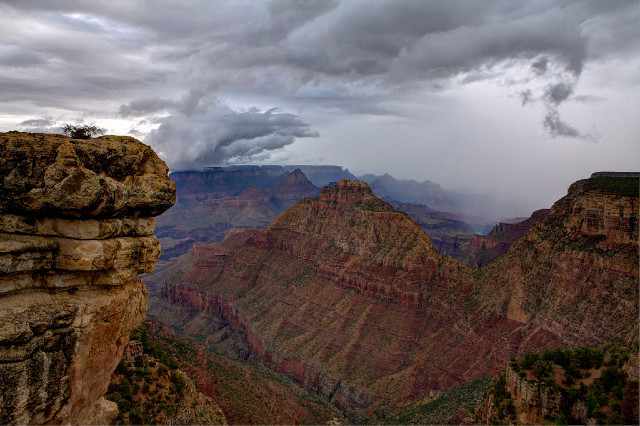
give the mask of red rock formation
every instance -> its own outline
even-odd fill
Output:
[[[627,249],[633,234],[623,241],[616,231],[610,235],[606,224],[592,232],[604,232],[603,244],[610,244],[627,258],[614,255],[609,260],[601,252],[589,256],[590,269],[574,267],[587,259],[581,252],[555,249],[555,232],[581,232],[584,220],[576,220],[574,207],[599,205],[611,195],[573,190],[553,207],[550,216],[519,240],[497,266],[475,272],[459,262],[439,255],[424,232],[406,214],[395,211],[389,204],[375,197],[365,183],[343,181],[323,189],[319,197],[302,201],[280,215],[267,230],[236,232],[210,250],[197,249],[179,273],[151,279],[167,283],[162,292],[169,301],[212,317],[222,317],[243,334],[252,352],[268,365],[334,401],[341,408],[369,411],[380,405],[396,406],[501,369],[513,354],[558,345],[600,342],[615,337],[627,339],[637,326],[638,294],[629,280],[637,276],[637,253]],[[582,317],[567,315],[573,303],[571,283],[589,284],[595,291],[578,294],[597,308],[583,307]],[[637,208],[637,197],[611,196],[611,202],[623,209],[623,223]],[[560,284],[560,292],[548,287],[548,282]],[[543,302],[552,295],[551,308]],[[587,324],[605,325],[596,330]],[[537,246],[537,254],[525,251]]]
[[[497,312],[522,323],[530,323],[564,337],[566,341],[574,344],[595,345],[612,336],[629,341],[637,335],[638,293],[638,178],[603,178],[579,181],[570,186],[567,196],[555,203],[546,219],[534,227],[522,238],[514,244],[506,255],[489,264],[484,272],[485,284],[482,290],[484,302]]]
[[[507,252],[513,243],[524,235],[536,224],[542,221],[551,212],[547,209],[541,209],[532,213],[531,217],[525,220],[513,223],[503,222],[496,224],[487,235],[474,235],[470,240],[468,245],[461,249],[458,257],[463,259],[472,265],[482,266]]]
[[[233,227],[266,227],[284,210],[303,198],[317,195],[318,190],[298,168],[286,174],[281,167],[255,167],[217,168],[201,172],[179,172],[172,175],[178,184],[179,191],[177,203],[174,207],[158,218],[158,232],[163,248],[162,259],[168,259],[184,253],[196,242],[213,242],[222,240],[225,233]]]

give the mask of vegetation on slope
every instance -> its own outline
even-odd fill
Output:
[[[140,342],[144,352],[136,357],[133,363],[123,358],[113,375],[106,398],[117,403],[119,412],[116,423],[124,425],[135,424],[226,424],[224,416],[218,407],[209,399],[196,391],[193,384],[186,374],[179,369],[175,357],[164,350],[150,339],[147,328],[143,325],[132,333],[132,340]],[[184,352],[185,347],[177,343],[176,347],[179,352]]]
[[[448,390],[444,392],[431,401],[414,404],[407,407],[392,415],[389,415],[376,419],[384,423],[391,424],[445,424],[468,423],[473,421],[474,413],[476,408],[488,390],[492,383],[490,378],[482,378],[476,380],[470,381],[459,386]]]
[[[621,196],[638,197],[640,190],[640,179],[633,177],[622,177],[596,176],[598,177],[593,177],[587,180],[585,184],[585,188],[591,190],[596,190]]]
[[[515,383],[504,373],[495,380],[490,391],[493,398],[493,414],[489,421],[494,424],[517,423],[536,415],[535,411],[543,416],[542,420],[560,424],[579,424],[583,423],[612,424],[638,424],[638,398],[637,357],[628,349],[616,346],[611,346],[604,348],[581,348],[552,350],[537,354],[532,353],[511,361],[510,368],[520,379]],[[526,397],[512,394],[516,386],[522,395],[529,393]],[[533,399],[530,392],[521,391],[524,387],[535,390]]]
[[[200,391],[212,398],[220,406],[229,424],[325,424],[331,421],[342,421],[343,417],[337,409],[317,395],[307,392],[284,375],[275,373],[252,359],[231,359],[228,354],[216,353],[216,348],[204,342],[199,341],[203,336],[199,335],[193,339],[178,337],[164,331],[152,324],[148,329],[149,347],[171,359],[195,381]]]

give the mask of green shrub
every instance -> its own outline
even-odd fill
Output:
[[[76,139],[90,139],[96,136],[104,134],[105,130],[98,127],[94,125],[72,125],[67,123],[63,127],[63,132],[71,138]]]
[[[136,407],[132,407],[130,411],[129,412],[129,419],[131,424],[138,425],[145,424],[144,420],[143,419],[143,413]]]
[[[135,366],[139,368],[144,366],[144,357],[142,356],[137,356],[135,359]]]
[[[186,384],[184,379],[179,371],[174,371],[172,375],[171,376],[171,380],[173,384],[175,387],[176,393],[181,394]]]
[[[540,359],[534,363],[533,368],[534,373],[536,377],[540,380],[544,381],[549,379],[552,377],[553,369],[551,362]]]
[[[126,375],[127,373],[127,369],[122,360],[121,361],[116,368],[116,373],[122,375]]]
[[[131,401],[132,397],[132,392],[131,385],[128,379],[124,378],[121,383],[119,389],[119,391],[124,399]]]
[[[534,353],[528,353],[526,354],[525,354],[520,364],[521,368],[525,370],[530,370],[539,358],[539,355]]]

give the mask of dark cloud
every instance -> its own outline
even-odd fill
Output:
[[[544,104],[544,126],[551,136],[585,139],[585,135],[562,120],[559,112],[568,100],[585,101],[575,94],[586,65],[612,57],[621,58],[640,44],[638,0],[536,0],[519,3],[507,0],[468,1],[400,0],[277,0],[258,2],[251,0],[136,1],[10,0],[0,2],[0,106],[11,112],[19,107],[33,117],[59,110],[72,117],[86,114],[92,117],[132,120],[124,128],[146,133],[152,125],[160,126],[148,136],[174,164],[187,166],[265,156],[299,138],[314,136],[304,119],[320,111],[337,120],[406,117],[409,109],[430,108],[430,93],[485,82],[507,85],[506,80],[517,81],[522,106],[535,102]],[[244,105],[262,105],[262,110],[240,111],[210,100],[215,96]],[[264,111],[264,105],[283,105],[297,115]],[[403,104],[417,93],[424,94],[422,104]],[[256,130],[244,136],[241,127]]]
[[[521,102],[522,106],[524,106],[532,102],[533,100],[533,92],[529,89],[525,89],[519,93],[520,99],[521,97]]]
[[[5,39],[19,47],[21,52],[37,54],[45,50],[51,60],[66,64],[66,73],[72,73],[77,86],[85,86],[82,92],[100,92],[115,97],[116,88],[131,97],[126,103],[144,100],[145,96],[136,96],[136,87],[155,86],[163,93],[173,89],[230,90],[293,96],[310,81],[338,87],[345,82],[358,82],[365,91],[369,85],[381,85],[391,97],[399,87],[435,78],[446,78],[503,61],[526,58],[534,59],[533,69],[540,74],[554,60],[578,76],[586,60],[589,42],[583,31],[584,21],[605,20],[635,6],[633,1],[611,1],[604,7],[597,1],[570,1],[550,2],[543,0],[516,4],[499,0],[476,2],[452,0],[446,2],[402,0],[371,2],[367,0],[333,1],[313,1],[277,0],[263,3],[232,1],[178,3],[158,0],[151,10],[145,2],[94,1],[85,3],[70,0],[38,1],[23,0],[6,2],[1,12],[26,28],[36,22],[44,26],[42,36],[15,37],[17,28],[8,27]],[[605,39],[595,26],[589,33],[603,45]],[[628,37],[639,31],[629,26],[624,34]],[[110,78],[99,71],[109,69]],[[485,78],[495,78],[488,72]]]
[[[549,64],[549,60],[547,57],[543,56],[535,61],[531,64],[531,68],[534,72],[535,74],[540,75],[544,75],[547,71]]]
[[[127,104],[121,105],[119,109],[119,114],[123,117],[139,116],[152,114],[167,110],[174,109],[178,103],[169,99],[153,98],[143,98],[132,101]]]
[[[219,101],[201,97],[194,108],[185,107],[160,120],[160,127],[151,131],[146,140],[165,157],[173,169],[186,169],[232,162],[248,162],[266,158],[271,151],[277,150],[291,144],[298,138],[308,138],[317,137],[318,133],[310,128],[309,124],[296,115],[279,111],[275,108],[264,111],[253,108],[243,111],[236,111]]]
[[[37,118],[35,119],[31,119],[25,120],[19,123],[20,126],[31,127],[46,127],[54,125],[54,121],[50,119],[46,118]]]
[[[573,92],[575,83],[572,81],[570,82],[561,82],[549,85],[545,91],[545,100],[551,104],[556,106],[567,100],[571,96]]]
[[[592,135],[583,133],[562,120],[557,110],[551,109],[546,115],[543,122],[544,126],[552,137],[562,137],[580,139],[591,142],[597,142],[597,138]]]
[[[128,134],[140,139],[142,139],[147,135],[143,132],[138,130],[139,129],[132,128],[127,132]]]

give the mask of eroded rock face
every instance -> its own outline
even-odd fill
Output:
[[[303,198],[317,195],[318,190],[298,168],[288,171],[281,166],[234,166],[230,167],[209,168],[201,171],[174,172],[171,176],[178,188],[178,200],[174,207],[158,218],[158,233],[163,249],[162,259],[169,259],[188,252],[194,243],[222,241],[226,232],[233,228],[266,227],[284,210]]]
[[[0,136],[0,424],[74,423],[91,424],[107,423],[117,415],[117,406],[103,398],[108,386],[111,374],[120,360],[130,332],[145,317],[147,293],[137,274],[152,271],[160,251],[159,244],[153,235],[155,216],[171,206],[175,200],[175,186],[168,177],[168,168],[149,147],[132,138],[108,136],[90,140],[71,140],[63,136],[10,132]]]
[[[484,272],[485,284],[481,290],[483,301],[512,320],[533,324],[562,336],[569,344],[596,345],[614,337],[630,344],[638,333],[638,198],[639,178],[589,178],[576,182],[570,187],[567,195],[555,203],[547,217],[535,226],[523,237],[515,242],[507,253],[487,266]]]
[[[571,187],[569,194],[554,205],[549,214],[512,244],[508,252],[483,268],[471,268],[451,258],[438,254],[427,235],[407,216],[374,196],[365,183],[344,181],[323,189],[318,198],[303,200],[280,215],[267,230],[231,232],[221,245],[199,246],[180,263],[149,280],[166,284],[161,293],[164,299],[193,313],[196,320],[182,328],[195,335],[211,333],[206,317],[220,317],[244,336],[250,352],[271,367],[348,410],[373,412],[379,406],[396,407],[477,378],[499,372],[513,355],[567,345],[598,345],[613,339],[628,342],[637,334],[638,296],[638,266],[637,235],[638,181],[631,181],[636,193],[616,193],[619,185],[594,187],[587,183]],[[601,213],[592,221],[593,209]]]

